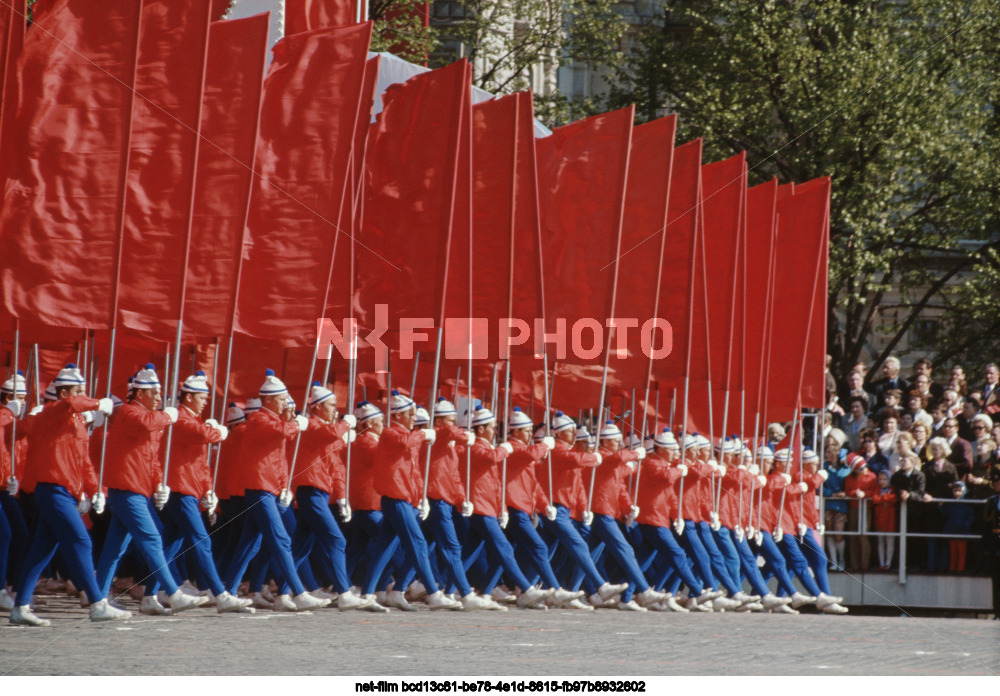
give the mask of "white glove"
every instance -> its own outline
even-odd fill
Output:
[[[109,398],[101,398],[98,403],[98,410],[106,416],[110,416],[112,414],[114,406],[113,400]]]
[[[293,497],[292,493],[289,489],[285,488],[281,492],[278,499],[278,505],[283,508],[287,508],[291,505]]]
[[[551,521],[555,521],[557,514],[557,510],[555,506],[551,505],[547,505],[544,512],[547,519]]]
[[[91,412],[92,418],[90,423],[95,429],[101,427],[106,423],[107,417],[101,410]]]
[[[100,412],[92,411],[81,412],[81,417],[86,425],[91,425],[94,420],[95,414]]]
[[[201,507],[210,515],[215,511],[218,505],[219,501],[214,491],[210,490],[203,496],[200,502]]]
[[[41,405],[37,405],[31,409],[29,413],[30,416],[34,416],[41,412],[45,406]]]
[[[555,446],[555,442],[554,438],[550,436],[546,436],[541,441],[549,451],[553,450]]]
[[[476,435],[471,432],[466,432],[466,445],[471,446],[475,444],[476,439]]]
[[[594,517],[592,511],[583,511],[583,521],[586,526],[591,527]]]
[[[505,510],[499,515],[498,519],[501,529],[505,529],[509,521],[509,513]]]
[[[308,420],[305,416],[301,415],[297,415],[295,418],[295,422],[300,432],[305,431],[308,426]]]
[[[228,438],[229,431],[228,427],[220,424],[215,426],[220,435],[222,441],[224,441]]]
[[[343,522],[345,523],[350,522],[352,515],[352,510],[349,503],[346,499],[339,499],[337,502],[339,512]]]
[[[19,483],[17,478],[11,475],[6,482],[6,492],[11,496],[15,496],[19,489]]]
[[[713,459],[710,459],[706,462],[711,469],[713,474],[719,471],[719,465],[717,461]]]
[[[461,513],[463,517],[469,517],[473,514],[474,510],[474,504],[470,501],[467,500],[463,502],[462,507]]]
[[[504,442],[499,445],[499,449],[503,449],[509,454],[513,453],[513,446],[508,442]]]
[[[636,467],[636,461],[631,460],[626,462],[625,461],[625,466],[631,471],[629,472],[634,472]]]
[[[771,533],[773,538],[776,543],[780,543],[783,538],[783,531],[780,527]]]
[[[639,507],[633,504],[630,508],[630,513],[626,519],[626,526],[630,526],[637,518],[640,511]]]
[[[755,539],[757,532],[753,527],[752,525],[747,527],[747,537],[753,539]]]
[[[807,526],[802,523],[797,524],[798,537],[804,537],[807,531]]]
[[[647,454],[645,447],[638,447],[632,451],[637,455],[637,460],[641,461],[645,459]]]
[[[721,477],[725,477],[727,472],[727,467],[723,464],[724,465],[719,465],[718,472],[719,476]]]
[[[158,485],[153,497],[154,499],[154,503],[157,509],[162,510],[169,498],[170,492],[170,488],[162,483]]]
[[[357,418],[352,414],[348,413],[341,418],[342,422],[347,423],[350,429],[355,429],[357,424]]]
[[[784,480],[786,485],[790,485],[792,481],[792,479],[791,475],[787,473],[780,474]]]
[[[436,440],[436,431],[432,428],[423,428],[422,431],[424,435],[425,439],[429,444],[433,445]]]
[[[85,494],[81,494],[80,500],[77,505],[77,510],[80,515],[85,515],[89,513],[92,507],[92,504],[89,498],[87,498]]]
[[[351,430],[346,431],[343,437],[344,441],[349,444],[356,441],[357,434],[355,430],[351,429]]]
[[[759,530],[754,538],[755,542],[758,547],[762,545],[763,541],[763,533]]]
[[[738,542],[742,542],[746,536],[742,527],[737,526],[734,531],[734,535],[735,535]]]
[[[99,515],[102,514],[105,508],[106,501],[105,496],[102,492],[97,492],[92,498],[92,506],[94,513]]]
[[[211,418],[204,421],[205,425],[206,425],[213,428],[218,428],[220,424],[219,423],[216,419],[212,418]]]
[[[673,527],[677,535],[683,535],[685,528],[685,522],[682,518],[678,518],[673,522]]]
[[[821,524],[819,524],[816,528],[815,532],[816,531],[818,535],[823,536],[825,533],[825,525]]]
[[[15,417],[19,417],[22,412],[24,407],[24,403],[19,400],[15,399],[5,404],[8,409],[12,412]]]
[[[809,491],[809,487],[807,483],[803,482],[799,482],[799,488],[802,493],[806,493]]]
[[[762,475],[758,475],[757,480],[758,484],[762,487],[766,485],[767,481],[766,477]]]
[[[823,469],[822,469],[817,472],[817,474],[824,480],[822,481],[827,481],[829,475],[827,470]]]
[[[603,459],[602,455],[598,452],[597,452],[593,454],[596,457],[598,466],[602,464]]]
[[[859,499],[861,499],[865,498],[865,493],[861,490],[857,490],[855,493],[855,497]]]
[[[748,473],[752,476],[758,476],[760,473],[760,467],[756,464],[752,464],[747,469]]]
[[[678,471],[680,471],[682,479],[688,475],[688,468],[685,464],[681,463],[676,466]]]
[[[429,517],[430,511],[430,505],[428,499],[424,498],[421,501],[417,509],[420,520],[424,521]]]
[[[718,513],[714,511],[710,513],[710,529],[714,532],[721,530],[721,524]]]
[[[163,408],[163,412],[169,416],[171,424],[176,423],[178,416],[178,411],[175,407],[167,406]]]
[[[539,526],[540,521],[539,517],[537,513],[532,513],[530,517],[531,521],[533,527],[536,528]]]

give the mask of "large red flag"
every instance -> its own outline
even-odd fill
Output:
[[[242,274],[253,282],[242,282],[237,311],[237,332],[290,345],[314,345],[317,321],[325,310],[341,211],[349,196],[349,168],[372,25],[367,23],[344,28],[327,29],[286,37],[274,47],[274,59],[265,82],[257,160],[258,178],[251,199],[248,248]]]
[[[767,363],[766,339],[770,300],[773,281],[772,266],[776,224],[776,196],[778,187],[776,178],[765,183],[751,188],[747,192],[746,280],[745,339],[746,352],[745,407],[744,418],[748,427],[759,428],[758,416],[761,412],[761,398]]]
[[[127,156],[140,0],[107,4],[86,0],[60,0],[39,15],[26,37],[19,68],[23,80],[18,112],[11,127],[11,139],[20,145],[9,166],[10,178],[5,182],[3,214],[0,220],[0,244],[4,250],[0,265],[4,301],[9,311],[18,317],[33,317],[51,326],[109,328],[113,320],[112,297],[116,283],[125,163]]]
[[[134,111],[125,205],[125,226],[122,240],[120,284],[118,307],[121,324],[128,329],[163,340],[172,340],[181,316],[194,194],[196,162],[200,146],[199,134],[211,4],[208,0],[144,0],[135,87],[137,94]]]
[[[205,83],[201,130],[203,141],[198,153],[197,177],[198,185],[195,196],[184,317],[185,341],[228,336],[231,332],[250,194],[267,43],[269,15],[264,14],[246,18],[212,23],[210,29],[208,67]]]
[[[284,8],[285,26],[285,36],[290,36],[295,34],[333,27],[350,25],[356,23],[356,9],[354,0],[285,0]]]
[[[829,234],[830,203],[828,195],[824,204],[824,217],[820,255],[820,269],[817,274],[813,300],[814,304],[809,325],[809,333],[802,386],[800,390],[803,407],[821,409],[826,407],[826,380],[825,369],[828,314]],[[830,184],[828,178],[820,178],[795,186],[795,194],[803,194],[815,188],[828,188]]]
[[[17,105],[18,85],[18,74],[17,61],[22,51],[26,26],[26,0],[12,0],[0,4],[0,183],[5,179],[8,162],[13,155],[9,151],[14,144],[7,131],[13,121],[14,113]]]

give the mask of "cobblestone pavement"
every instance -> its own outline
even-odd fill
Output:
[[[858,616],[735,614],[639,614],[605,610],[594,612],[512,610],[506,613],[421,612],[380,614],[326,610],[303,614],[259,612],[255,615],[217,615],[214,610],[196,609],[176,617],[137,617],[125,623],[91,623],[73,599],[48,596],[37,612],[53,621],[50,628],[11,627],[0,614],[0,675],[308,674],[377,676],[390,675],[584,676],[589,675],[995,675],[1000,673],[1000,622],[969,619],[886,618]],[[135,612],[138,604],[129,599],[126,604]]]

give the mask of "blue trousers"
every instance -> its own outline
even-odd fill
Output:
[[[408,501],[389,498],[382,495],[381,502],[383,521],[376,544],[376,551],[373,563],[369,566],[364,588],[364,594],[373,594],[380,577],[398,548],[402,546],[407,557],[415,567],[422,583],[429,594],[434,594],[439,590],[429,562],[427,542],[420,528],[416,510]]]
[[[741,541],[736,542],[736,547],[740,560],[743,574],[747,579],[755,593],[764,596],[771,593],[763,577],[757,564],[757,558],[750,546],[746,538]]]
[[[228,566],[236,550],[238,541],[241,535],[245,510],[245,500],[243,494],[220,501],[217,526],[213,536],[215,537],[216,567],[220,577]]]
[[[824,551],[817,534],[814,529],[808,528],[802,542],[802,550],[813,572],[817,584],[824,594],[830,595],[831,591],[828,578],[828,558]]]
[[[235,595],[240,581],[250,562],[259,551],[263,541],[277,565],[279,573],[284,581],[288,583],[296,595],[303,593],[305,589],[296,571],[291,552],[291,539],[280,516],[277,503],[277,498],[274,494],[260,490],[247,490],[245,494],[246,510],[244,527],[234,555],[223,577],[225,586],[229,592]]]
[[[34,498],[38,513],[33,533],[15,589],[17,606],[30,605],[34,589],[42,571],[51,561],[57,549],[61,552],[75,584],[86,593],[90,602],[96,602],[103,598],[94,571],[91,539],[76,508],[77,501],[65,488],[52,484],[42,483],[37,485]]]
[[[170,560],[183,551],[191,550],[211,593],[217,596],[223,593],[225,589],[217,571],[212,554],[212,546],[199,509],[199,500],[194,496],[174,493],[170,497],[164,509],[166,519],[164,526],[165,556]],[[185,543],[190,545],[189,549],[183,549]],[[184,580],[175,575],[175,581]]]
[[[760,546],[761,553],[767,562],[778,582],[780,591],[788,596],[792,595],[797,591],[788,573],[785,559],[773,538],[770,532],[762,531],[761,536],[762,542]]]
[[[740,586],[736,579],[731,576],[725,559],[718,546],[709,522],[697,522],[697,531],[705,549],[709,556],[713,571],[726,590],[732,595],[740,590]]]
[[[732,531],[723,525],[719,530],[713,533],[719,550],[722,555],[730,577],[734,580],[736,585],[742,589],[741,560],[734,541]]]
[[[643,592],[649,589],[649,584],[639,567],[636,559],[634,550],[625,538],[615,519],[607,515],[595,514],[592,526],[592,530],[598,538],[605,542],[606,549],[616,561],[624,573],[624,576],[633,587],[634,591]]]
[[[716,577],[711,560],[695,523],[691,520],[685,520],[684,532],[679,536],[678,540],[694,564],[694,568],[700,576],[704,586],[713,589],[719,585],[719,581]]]
[[[643,524],[639,525],[645,540],[650,545],[659,553],[664,555],[670,568],[676,571],[682,581],[686,584],[693,595],[699,595],[704,589],[702,582],[696,577],[692,570],[692,563],[676,540],[671,529]],[[662,582],[666,582],[668,573],[664,572]]]
[[[479,539],[484,541],[487,549],[491,550],[495,555],[504,572],[510,581],[523,592],[528,590],[531,586],[518,565],[514,557],[514,549],[504,534],[496,517],[474,514],[470,518],[470,530],[468,542],[475,545]],[[499,576],[495,572],[488,575],[492,576],[482,592],[491,592]]]
[[[346,540],[329,507],[329,492],[309,486],[299,486],[296,492],[296,499],[299,517],[298,524],[292,539],[292,554],[297,567],[302,568],[316,541],[319,545],[321,566],[331,578],[335,590],[339,593],[347,592],[351,586],[346,567]]]
[[[564,505],[556,505],[557,515],[555,522],[546,523],[546,528],[550,530],[558,540],[560,545],[568,555],[570,562],[583,572],[583,584],[588,594],[593,594],[605,581],[595,564],[588,546],[575,526],[569,515],[569,511]],[[568,589],[575,589],[569,585],[563,585]]]
[[[508,508],[509,520],[507,528],[507,534],[516,547],[516,551],[523,554],[536,571],[546,587],[556,589],[561,586],[550,564],[548,547],[539,535],[532,523],[530,515],[514,508]]]
[[[29,538],[28,528],[20,505],[17,500],[4,491],[0,491],[0,506],[3,512],[0,526],[6,525],[11,536],[5,549],[0,541],[0,562],[4,567],[0,569],[0,583],[14,584],[20,574]]]
[[[821,592],[810,572],[810,566],[799,545],[797,538],[792,534],[784,534],[780,547],[788,566],[809,593],[814,596],[818,596]]]
[[[374,553],[374,545],[378,537],[383,518],[380,510],[353,511],[352,520],[349,524],[352,532],[347,551],[347,570],[350,575],[357,580],[356,584],[361,585],[362,581],[357,575],[364,576]],[[361,570],[356,573],[360,566]]]
[[[151,498],[135,492],[115,489],[109,489],[107,500],[112,519],[98,563],[97,578],[101,591],[100,599],[108,595],[115,572],[131,541],[134,541],[150,572],[150,577],[144,578],[147,596],[154,596],[160,586],[169,594],[176,592],[178,586],[171,573],[163,550],[162,525]]]
[[[454,510],[452,505],[443,500],[430,499],[431,510],[427,523],[430,533],[436,544],[439,555],[443,562],[443,566],[439,569],[446,580],[445,584],[455,585],[462,598],[472,592],[465,570],[462,557],[462,546],[458,538],[453,519]]]

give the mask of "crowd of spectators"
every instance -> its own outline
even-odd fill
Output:
[[[971,535],[981,533],[982,506],[949,502],[958,499],[985,500],[991,496],[990,471],[1000,463],[1000,368],[992,363],[985,367],[981,382],[968,379],[962,366],[952,366],[946,383],[935,381],[930,360],[917,360],[912,377],[902,377],[898,358],[890,357],[882,364],[880,377],[871,376],[860,362],[840,382],[827,372],[827,404],[823,426],[824,466],[829,475],[824,488],[827,550],[832,570],[863,572],[874,569],[889,571],[899,567],[898,539],[868,534],[840,536],[836,532],[897,532],[900,528],[900,510],[905,507],[907,534]],[[976,540],[909,537],[907,544],[907,570],[913,572],[985,572]]]

